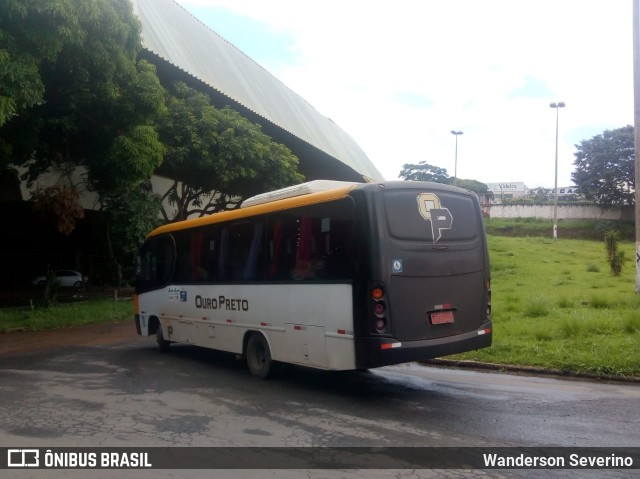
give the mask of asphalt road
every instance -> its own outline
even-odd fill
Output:
[[[362,372],[330,373],[291,366],[281,377],[264,381],[251,378],[243,362],[233,356],[187,346],[172,346],[172,353],[160,355],[152,338],[140,338],[130,333],[124,339],[108,330],[86,335],[88,344],[76,345],[41,338],[31,350],[0,347],[0,447],[46,447],[233,446],[334,447],[353,446],[380,447],[403,446],[537,446],[634,447],[640,445],[640,385],[609,383],[470,371],[410,364]],[[441,471],[304,471],[306,477],[638,477],[635,471]],[[0,477],[115,477],[111,471],[56,471],[0,471]],[[118,472],[117,477],[205,477],[193,471],[155,471]],[[300,477],[301,471],[235,471],[214,477]]]

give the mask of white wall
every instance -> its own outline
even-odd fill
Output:
[[[604,209],[588,205],[558,205],[557,214],[558,219],[590,219],[613,220],[633,220],[633,208],[625,209]],[[493,204],[489,206],[489,214],[490,218],[528,218],[553,219],[553,205],[497,205]]]

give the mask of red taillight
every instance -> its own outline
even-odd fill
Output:
[[[384,300],[385,296],[384,287],[380,284],[371,289],[371,296],[373,300],[372,308],[373,316],[371,319],[373,329],[378,333],[384,333],[386,329],[387,325],[385,316],[386,312],[386,305]]]

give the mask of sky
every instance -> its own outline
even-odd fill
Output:
[[[177,0],[184,8],[255,61],[349,134],[387,180],[396,180],[404,164],[424,162],[447,170],[449,175],[488,183],[523,182],[530,188],[554,186],[556,131],[558,125],[558,187],[570,186],[576,145],[606,131],[634,124],[632,0],[315,0]],[[552,102],[565,102],[565,108],[550,108]]]

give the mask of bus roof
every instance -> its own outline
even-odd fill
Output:
[[[325,191],[357,185],[361,183],[328,180],[316,180],[256,195],[245,200],[241,203],[241,208],[272,202],[277,200],[310,194]]]
[[[250,197],[242,203],[240,209],[220,212],[197,218],[185,220],[161,226],[149,233],[148,237],[170,232],[192,228],[227,221],[308,205],[330,201],[347,197],[350,191],[364,183],[323,180],[315,180],[310,182]]]

